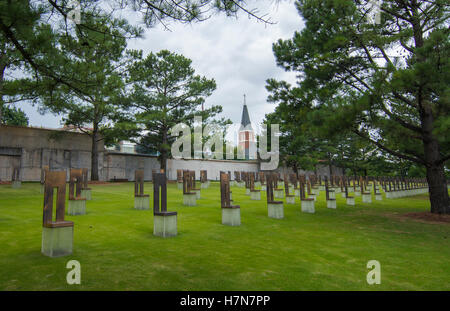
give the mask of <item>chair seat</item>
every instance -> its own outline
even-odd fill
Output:
[[[77,201],[86,200],[86,198],[82,197],[77,197],[73,198],[69,198],[69,200],[73,201]]]
[[[45,224],[42,226],[49,228],[67,227],[73,227],[74,225],[75,224],[71,221],[55,221],[57,222],[53,222]]]
[[[229,208],[233,209],[240,208],[240,206],[238,205],[234,205],[230,206],[222,207],[223,208]]]
[[[157,216],[170,216],[177,215],[177,212],[170,212],[167,211],[163,212],[154,212],[154,215]]]

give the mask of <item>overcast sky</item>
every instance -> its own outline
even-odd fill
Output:
[[[146,30],[144,39],[132,40],[128,43],[130,48],[143,50],[145,55],[149,53],[165,49],[182,54],[193,61],[193,66],[197,73],[216,80],[217,89],[206,101],[206,107],[213,105],[221,105],[223,109],[222,117],[230,118],[233,122],[240,123],[243,101],[243,94],[246,94],[251,122],[258,125],[264,118],[265,114],[274,110],[275,106],[266,102],[268,93],[265,88],[265,81],[269,78],[281,79],[294,82],[294,74],[285,72],[276,66],[275,59],[272,52],[272,44],[281,38],[286,39],[291,38],[295,30],[300,30],[303,26],[302,19],[298,14],[293,1],[285,0],[278,3],[268,1],[247,1],[248,8],[258,8],[260,14],[267,13],[276,24],[272,25],[266,25],[253,19],[249,19],[244,13],[239,14],[239,19],[226,17],[222,14],[213,16],[208,20],[204,22],[188,25],[173,23],[169,26],[171,31],[165,30],[160,26]],[[30,120],[30,125],[55,128],[60,126],[61,117],[50,114],[40,115],[35,108],[27,104],[19,105],[26,113]],[[140,17],[138,14],[133,14],[135,24]]]

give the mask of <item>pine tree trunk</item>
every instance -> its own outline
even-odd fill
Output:
[[[2,123],[3,117],[3,108],[4,104],[3,97],[3,88],[4,78],[4,74],[6,67],[6,65],[2,62],[4,61],[0,61],[0,126],[3,122]],[[0,56],[0,60],[2,60],[4,56],[3,53]]]
[[[163,131],[162,146],[162,148],[160,148],[160,168],[164,170],[165,174],[166,172],[166,167],[168,155],[166,148],[168,142],[167,133],[164,129]]]
[[[428,187],[429,187],[429,194],[431,206],[431,213],[446,214],[450,214],[450,202],[447,188],[447,184],[444,171],[444,164],[437,164],[441,158],[438,142],[433,137],[424,138],[424,147],[425,159],[428,164],[426,167]]]
[[[429,194],[431,206],[431,213],[450,214],[450,203],[444,171],[444,163],[439,164],[441,157],[439,143],[433,135],[433,130],[434,120],[433,111],[430,103],[423,96],[422,89],[419,89],[417,98],[422,130],[422,138],[424,146],[424,155],[427,173],[427,180],[429,188]],[[424,42],[423,35],[423,30],[421,27],[419,18],[413,18],[412,21],[413,26],[415,47],[419,48],[423,47]],[[418,58],[418,62],[425,62],[425,56],[419,54]],[[419,84],[423,84],[420,80]]]
[[[431,205],[431,213],[444,214],[450,214],[450,202],[448,194],[447,185],[444,172],[444,165],[439,165],[435,166],[427,167],[427,178],[429,189],[429,194]]]
[[[421,107],[420,113],[423,132],[423,136],[424,156],[426,164],[427,178],[429,189],[429,194],[431,206],[431,213],[450,214],[450,203],[444,169],[444,163],[440,163],[442,159],[440,151],[439,143],[432,133],[433,129],[433,122],[434,120],[431,108],[426,102]]]
[[[160,169],[164,170],[165,173],[166,171],[167,156],[163,153],[161,153],[160,160]]]
[[[91,163],[91,180],[93,181],[97,181],[99,180],[98,167],[98,130],[96,125],[94,125],[94,128],[92,136],[92,142]]]

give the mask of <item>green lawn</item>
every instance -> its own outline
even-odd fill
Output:
[[[221,225],[219,183],[212,183],[209,189],[203,191],[197,207],[182,207],[182,196],[175,184],[170,184],[168,191],[168,210],[178,212],[178,236],[166,239],[153,236],[153,211],[138,211],[133,208],[134,183],[92,185],[93,200],[87,202],[87,215],[66,217],[75,223],[73,255],[60,258],[48,258],[40,254],[41,240],[43,195],[39,193],[38,183],[23,183],[21,189],[13,189],[8,185],[0,185],[0,290],[405,290],[450,290],[450,224],[431,224],[400,217],[404,213],[430,210],[426,195],[363,204],[358,196],[355,207],[346,206],[344,200],[337,193],[337,210],[327,209],[323,191],[316,204],[316,214],[301,213],[299,199],[296,205],[285,205],[285,219],[277,220],[268,218],[264,192],[261,201],[251,201],[243,188],[232,187],[234,203],[240,205],[242,225],[238,228]],[[81,285],[67,285],[66,280],[66,263],[73,258],[81,263]],[[368,285],[366,281],[367,262],[374,259],[381,263],[381,285]],[[146,183],[146,192],[152,196],[152,184]]]

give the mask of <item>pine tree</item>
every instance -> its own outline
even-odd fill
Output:
[[[450,213],[450,204],[444,170],[445,163],[450,159],[450,142],[448,133],[450,129],[449,102],[450,59],[449,28],[449,1],[416,1],[384,0],[379,10],[381,23],[373,23],[367,17],[371,9],[369,1],[302,0],[297,2],[297,7],[305,22],[305,28],[289,40],[279,40],[273,48],[279,66],[299,73],[299,85],[288,90],[291,96],[299,98],[303,102],[302,110],[314,126],[318,126],[330,136],[349,130],[372,144],[381,150],[401,159],[413,162],[426,167],[432,213]]]
[[[129,69],[129,81],[133,87],[128,100],[124,98],[125,110],[132,114],[129,118],[128,129],[135,142],[145,146],[146,150],[160,153],[160,164],[162,169],[166,169],[166,161],[170,155],[170,145],[174,139],[169,132],[172,127],[178,123],[184,123],[191,126],[195,115],[202,116],[204,124],[222,111],[222,106],[213,106],[203,110],[199,109],[204,102],[206,97],[210,96],[216,87],[215,79],[208,79],[195,74],[195,70],[191,66],[192,61],[184,56],[164,50],[155,54],[151,53],[144,59],[133,63]]]

